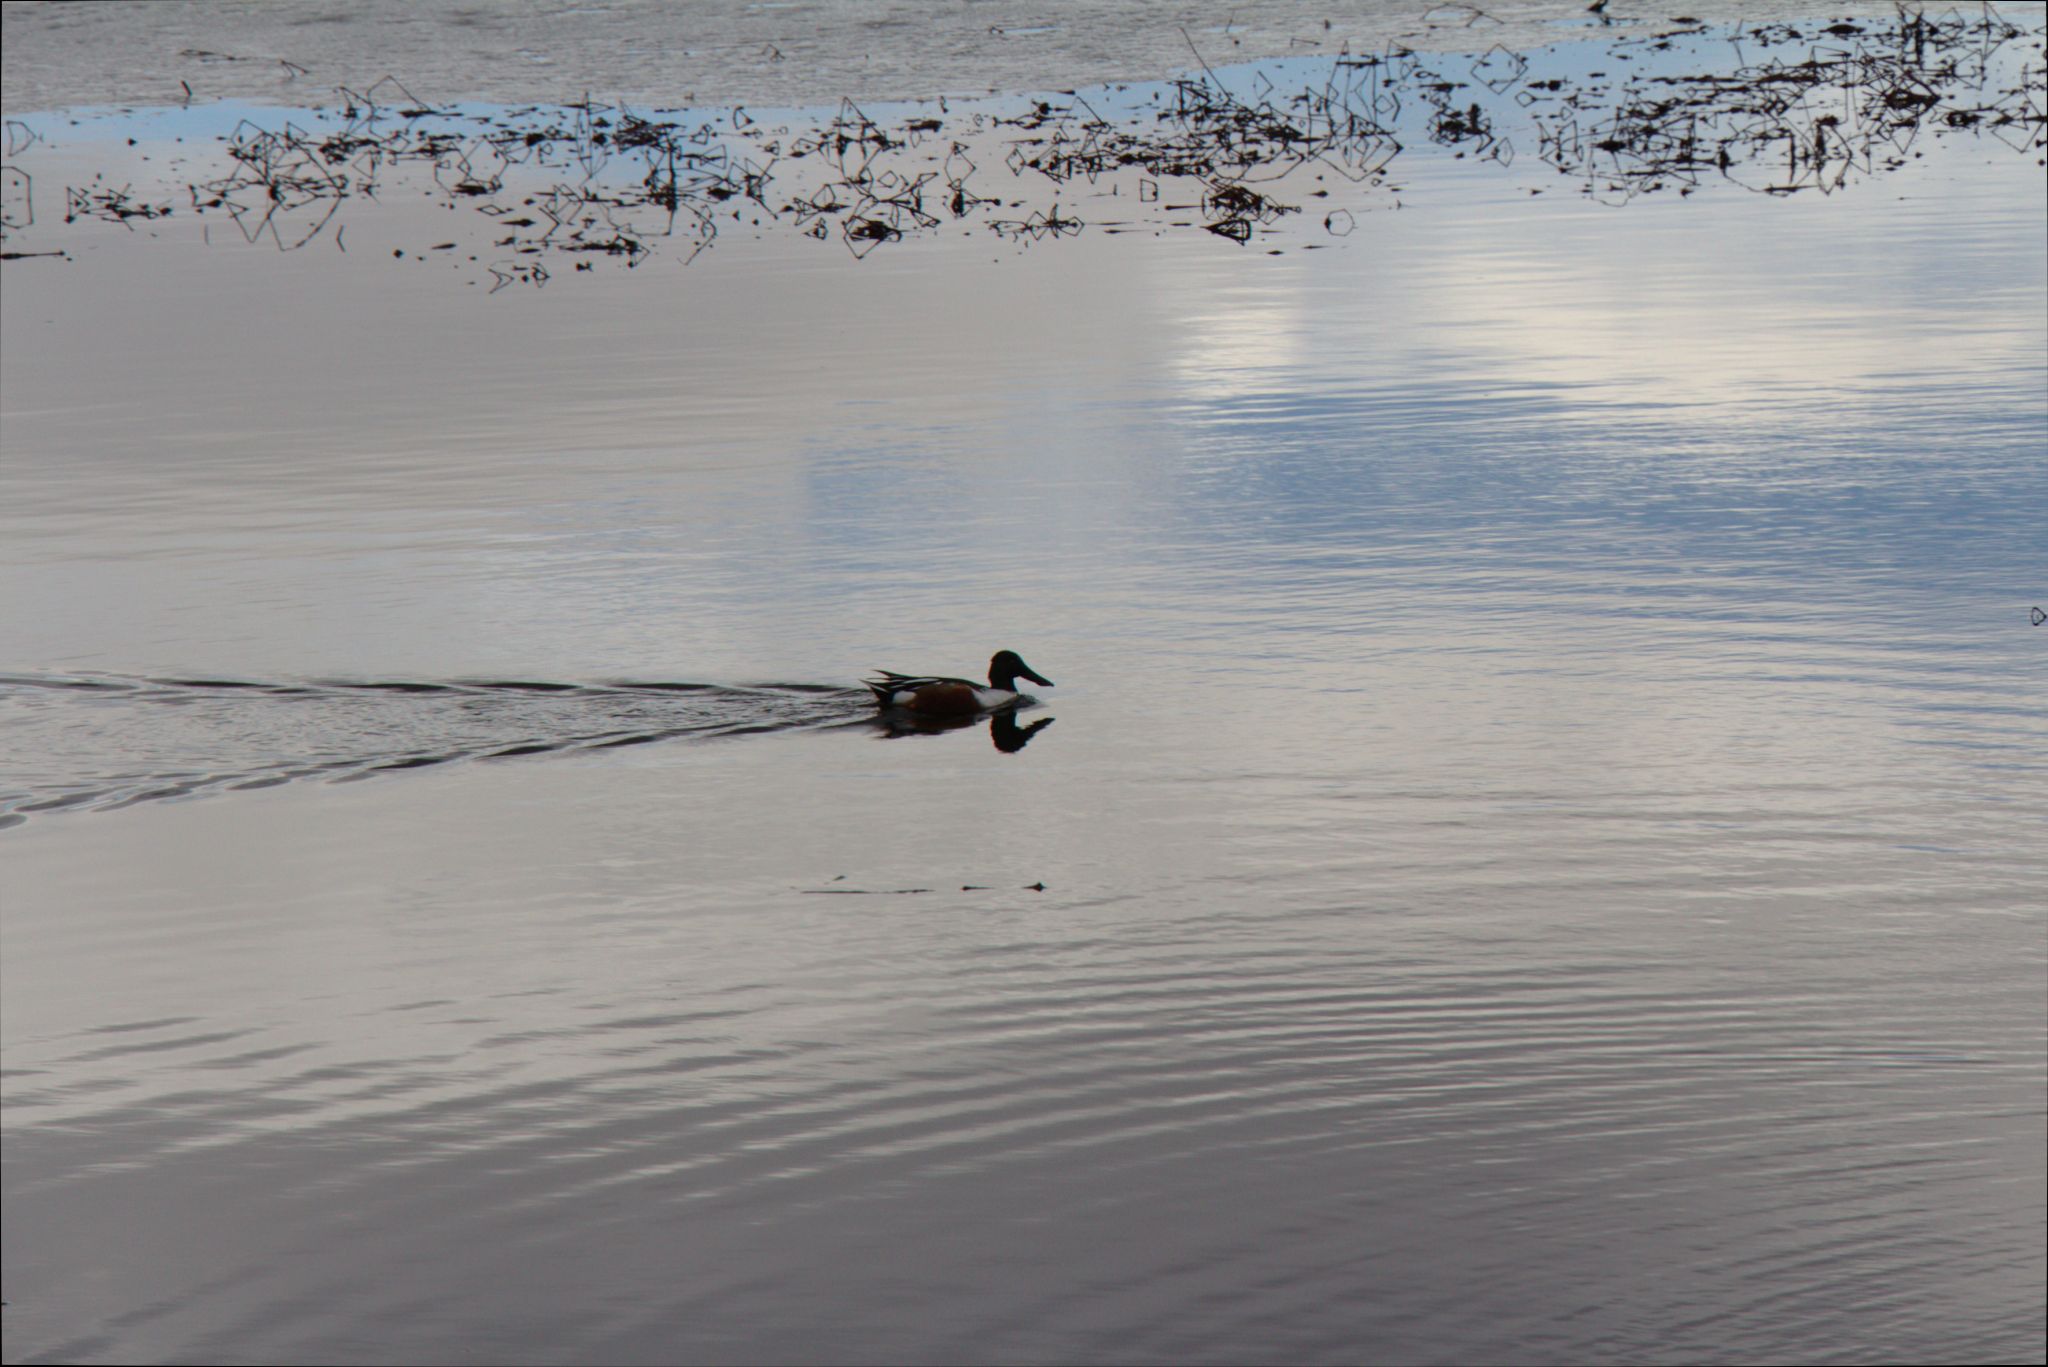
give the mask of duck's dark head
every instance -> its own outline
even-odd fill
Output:
[[[1016,652],[1004,649],[996,654],[990,662],[989,675],[990,683],[993,688],[1015,692],[1015,681],[1020,676],[1042,686],[1053,687],[1053,682],[1034,672]]]

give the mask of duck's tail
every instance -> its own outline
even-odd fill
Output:
[[[922,684],[929,681],[891,671],[878,670],[873,677],[861,681],[874,695],[877,706],[885,708],[892,706],[895,695],[903,691],[913,691]]]

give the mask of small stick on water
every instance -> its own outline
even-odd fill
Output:
[[[1220,87],[1221,81],[1202,55],[1185,26],[1179,26],[1184,38],[1198,62],[1211,79]]]

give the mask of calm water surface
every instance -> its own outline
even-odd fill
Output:
[[[486,297],[457,270],[400,260],[353,224],[344,251],[254,252],[158,225],[66,240],[71,259],[6,265],[0,675],[7,1347],[12,1361],[2041,1361],[2048,771],[2048,537],[2048,297],[2040,153],[1963,137],[1830,194],[1755,195],[1722,183],[1615,207],[1497,164],[1416,155],[1343,240],[1098,232],[1022,245],[946,235],[864,257],[792,234]],[[1058,682],[1008,726],[901,735],[874,721],[854,681],[869,667],[970,673],[1003,646]],[[393,240],[417,242],[453,210],[392,199]]]

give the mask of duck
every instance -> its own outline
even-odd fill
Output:
[[[1001,650],[990,659],[987,686],[963,678],[903,674],[884,670],[862,683],[873,692],[878,707],[901,709],[922,715],[961,716],[1011,707],[1023,697],[1015,688],[1019,676],[1047,688],[1054,683],[1031,669],[1015,651]]]

